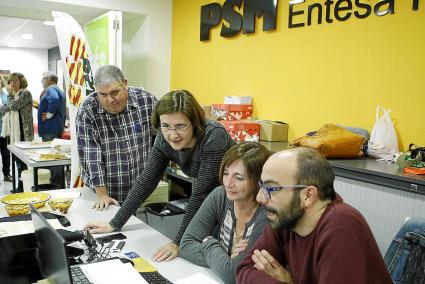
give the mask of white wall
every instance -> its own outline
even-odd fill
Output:
[[[11,73],[15,72],[19,72],[23,74],[27,80],[28,84],[28,89],[31,93],[34,100],[38,100],[41,92],[43,90],[41,82],[43,73],[48,70],[48,49],[34,49],[14,48],[0,47],[0,70],[10,70]],[[36,122],[36,112],[35,108],[33,112],[34,116],[34,122]]]
[[[10,70],[10,72],[19,72],[23,74],[27,80],[28,84],[28,90],[32,93],[33,99],[38,99],[42,89],[41,81],[43,73],[48,70],[48,49],[32,49],[14,48],[0,47],[0,69],[5,70]]]

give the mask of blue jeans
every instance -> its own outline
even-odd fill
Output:
[[[389,247],[385,255],[384,259],[392,279],[395,284],[400,284],[403,279],[403,273],[411,251],[411,243],[406,239],[413,236],[421,239],[425,241],[425,218],[412,218],[404,224],[395,237]]]

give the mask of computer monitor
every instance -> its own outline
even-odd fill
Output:
[[[31,215],[34,227],[37,245],[36,256],[39,266],[41,274],[45,279],[49,279],[51,283],[60,284],[68,284],[72,283],[71,279],[67,254],[65,248],[65,240],[47,221],[39,211],[31,204]]]

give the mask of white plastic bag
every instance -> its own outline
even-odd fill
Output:
[[[368,145],[367,154],[372,157],[388,160],[393,160],[393,157],[399,152],[397,136],[390,115],[390,109],[386,110],[378,105],[376,111],[376,121],[373,127]],[[382,116],[379,116],[381,108],[383,112]]]

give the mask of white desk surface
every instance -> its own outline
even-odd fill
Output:
[[[168,279],[173,282],[200,272],[220,283],[223,283],[210,269],[193,264],[179,257],[169,262],[155,262],[150,259],[157,249],[161,246],[172,241],[149,226],[136,217],[132,216],[128,221],[121,231],[127,237],[125,245],[121,251],[122,253],[134,251],[158,269],[161,274]],[[91,208],[96,197],[94,193],[89,188],[70,189],[73,190],[81,190],[81,198],[75,199],[66,216],[71,221],[71,226],[65,228],[68,230],[82,229],[85,224],[89,221],[98,221],[109,222],[118,210],[118,206],[110,206],[108,210],[104,211],[97,211]],[[0,216],[7,216],[4,206],[0,206]],[[56,190],[50,192],[55,193],[61,191],[70,191],[68,190]],[[96,237],[101,235],[93,235]]]
[[[26,153],[31,152],[35,152],[33,151],[37,149],[23,149],[18,147],[14,145],[8,145],[7,147],[10,152],[17,157],[24,163],[29,167],[46,167],[53,166],[70,165],[71,163],[71,159],[58,160],[46,161],[35,161],[29,158],[26,154]]]

